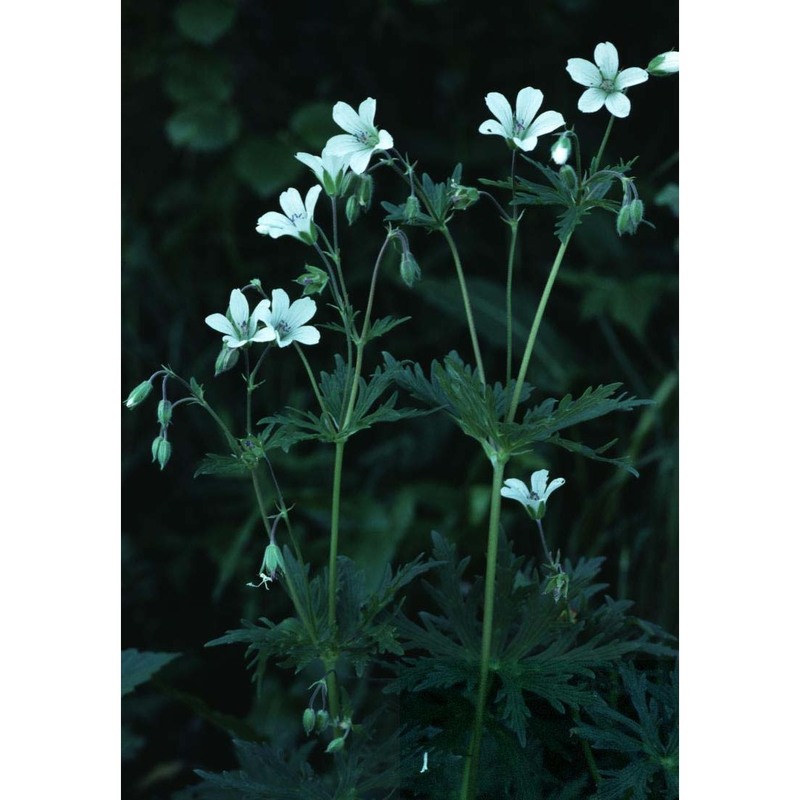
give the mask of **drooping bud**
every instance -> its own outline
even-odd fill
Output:
[[[165,436],[160,436],[153,440],[152,447],[152,462],[158,462],[161,470],[163,470],[170,458],[172,449],[171,444],[166,438]]]
[[[345,209],[346,217],[348,221],[348,224],[352,225],[360,215],[361,211],[357,197],[355,194],[348,197],[346,202]]]
[[[166,428],[170,423],[172,415],[172,408],[173,404],[169,400],[163,399],[159,401],[157,412],[157,417],[158,421],[163,428]]]
[[[565,165],[570,156],[572,147],[571,142],[571,138],[564,132],[557,140],[551,149],[551,159],[558,165]]]
[[[304,273],[294,281],[303,287],[303,296],[321,293],[325,288],[329,279],[327,272],[315,266],[306,264],[306,272]]]
[[[623,204],[618,214],[616,224],[617,232],[619,236],[626,234],[633,235],[636,231],[643,218],[644,209],[642,201],[637,198]]]
[[[662,77],[678,73],[679,71],[679,51],[670,51],[658,55],[650,61],[647,68],[647,72],[651,75],[658,77]]]
[[[125,402],[127,408],[132,409],[141,404],[148,396],[152,390],[152,384],[148,381],[144,381],[135,387],[130,393]]]
[[[358,186],[356,192],[359,206],[365,209],[369,209],[371,205],[373,192],[373,186],[374,182],[372,176],[368,174],[363,174],[358,177]]]
[[[323,732],[327,728],[329,724],[329,715],[327,711],[323,710],[318,710],[316,713],[315,724],[314,728],[317,733]]]
[[[578,189],[578,180],[576,171],[568,164],[561,167],[559,174],[565,187],[566,187],[571,197],[575,197]]]
[[[267,572],[270,576],[275,575],[279,569],[283,570],[285,566],[283,557],[278,546],[271,541],[266,548],[263,559],[262,571]]]
[[[410,250],[404,249],[401,257],[400,270],[400,274],[403,281],[409,288],[413,288],[416,283],[421,279],[421,270],[416,260]]]
[[[313,709],[309,707],[304,710],[303,717],[303,725],[306,735],[309,735],[314,729],[315,725],[316,715]]]

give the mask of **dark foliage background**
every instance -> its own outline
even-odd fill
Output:
[[[277,194],[292,184],[305,191],[313,177],[291,156],[299,150],[317,153],[336,130],[329,113],[337,99],[356,105],[368,95],[378,100],[377,123],[434,178],[441,180],[461,161],[464,184],[507,175],[508,157],[501,140],[476,133],[489,114],[482,98],[493,89],[510,96],[532,84],[577,128],[585,149],[596,148],[607,122],[606,112],[583,116],[575,106],[581,90],[565,72],[567,57],[590,58],[598,41],[613,41],[625,66],[643,66],[657,53],[677,47],[677,4],[565,0],[471,4],[440,0],[353,0],[345,4],[143,0],[123,3],[123,395],[164,363],[202,382],[216,407],[243,408],[243,392],[234,372],[212,379],[219,337],[202,323],[207,314],[225,309],[230,289],[258,276],[267,288],[290,287],[312,253],[293,240],[269,240],[255,233],[256,218],[277,206]],[[618,239],[611,217],[593,217],[578,229],[550,304],[533,372],[540,399],[619,380],[631,394],[661,400],[649,410],[604,419],[580,431],[590,445],[620,437],[615,452],[632,454],[641,478],[552,449],[512,463],[507,475],[523,477],[542,465],[568,480],[548,515],[548,534],[566,556],[607,556],[603,575],[613,595],[636,600],[635,612],[677,634],[677,219],[671,208],[654,202],[666,184],[677,181],[677,79],[652,80],[631,90],[632,115],[614,127],[607,160],[640,155],[633,172],[654,229],[643,227],[635,238]],[[246,738],[267,731],[279,744],[282,727],[298,725],[303,703],[298,680],[275,669],[257,703],[240,649],[202,647],[241,619],[267,614],[277,620],[290,609],[280,590],[257,592],[243,585],[254,577],[265,545],[246,482],[191,477],[201,456],[223,446],[199,410],[175,415],[172,461],[163,475],[150,461],[150,440],[157,434],[154,403],[123,418],[123,647],[184,654],[124,701],[125,796],[161,798],[193,778],[190,770],[231,768],[230,732]],[[342,552],[373,568],[429,550],[432,528],[453,539],[481,570],[490,472],[481,449],[436,415],[373,430],[356,438],[347,452]],[[443,241],[415,232],[412,243],[424,280],[411,291],[387,268],[379,288],[375,313],[413,317],[376,348],[424,364],[454,348],[469,360],[470,350]],[[453,223],[476,302],[479,332],[493,380],[501,375],[506,231],[489,204],[481,204]],[[313,444],[276,456],[274,463],[309,559],[319,564],[326,558],[331,451]],[[515,291],[518,354],[556,247],[549,211],[532,212],[522,228]],[[342,234],[348,283],[363,302],[382,227],[377,203],[364,221]],[[307,402],[306,382],[293,358],[286,357],[257,400],[256,415]],[[505,530],[520,553],[538,553],[529,526],[509,507]],[[317,369],[328,369],[341,342],[331,332],[308,354]],[[388,172],[377,174],[376,198],[403,202],[404,190]]]

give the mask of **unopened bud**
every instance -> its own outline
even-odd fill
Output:
[[[343,749],[345,741],[344,737],[336,737],[329,743],[326,749],[325,753],[333,753],[341,751]]]
[[[157,417],[158,421],[162,427],[166,428],[170,423],[172,415],[172,408],[173,404],[169,400],[163,399],[159,401],[157,412]]]
[[[454,209],[459,210],[464,210],[478,201],[479,197],[479,192],[476,188],[465,186],[455,183],[451,183],[450,190],[450,201]]]
[[[679,55],[678,51],[670,51],[661,54],[653,58],[648,65],[647,72],[651,75],[658,77],[662,77],[677,73],[679,72]]]
[[[263,559],[263,563],[262,570],[272,576],[280,569],[284,569],[284,562],[283,557],[277,545],[271,542],[266,548]]]
[[[407,222],[412,222],[420,215],[420,203],[416,196],[411,195],[407,198],[404,209],[404,217]]]
[[[323,710],[318,710],[316,713],[315,724],[314,728],[317,733],[323,732],[328,726],[329,722],[329,715],[327,711]]]
[[[371,175],[365,174],[359,175],[359,181],[356,194],[358,199],[359,206],[366,209],[369,209],[372,199],[374,181]]]
[[[565,187],[571,196],[573,197],[577,194],[578,186],[578,179],[575,170],[569,165],[565,165],[560,168],[559,174]]]
[[[145,400],[152,390],[152,385],[149,381],[145,381],[136,386],[130,393],[125,402],[127,408],[132,409],[136,407]]]
[[[352,195],[347,198],[345,207],[345,211],[348,224],[352,225],[360,215],[361,211],[356,195]]]
[[[215,362],[215,377],[229,370],[235,366],[239,359],[239,348],[230,348],[224,344]]]
[[[551,149],[551,159],[558,165],[564,165],[570,157],[571,151],[571,138],[565,133],[560,136]]]
[[[616,225],[618,235],[628,234],[633,235],[636,231],[643,218],[644,210],[642,201],[637,198],[623,205],[618,213]]]
[[[400,270],[400,274],[403,281],[410,289],[421,279],[421,270],[416,260],[410,250],[404,250],[401,257]]]
[[[152,447],[152,462],[158,462],[161,470],[163,470],[170,458],[172,449],[171,444],[164,436],[160,436],[153,440]]]
[[[314,710],[309,707],[304,710],[303,717],[303,725],[306,735],[309,735],[314,729],[316,717]]]

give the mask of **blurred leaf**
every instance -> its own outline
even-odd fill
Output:
[[[122,692],[123,696],[133,691],[138,685],[147,681],[166,664],[177,658],[181,654],[149,652],[141,652],[136,649],[122,650]]]
[[[234,168],[238,177],[254,191],[262,197],[269,197],[291,185],[304,169],[302,164],[293,157],[297,149],[292,143],[277,138],[269,139],[261,137],[253,137],[241,143],[234,156]]]
[[[180,104],[188,104],[204,102],[223,102],[229,100],[233,91],[232,68],[229,60],[212,51],[191,50],[178,53],[168,61],[164,79],[164,90],[171,99]]]
[[[234,0],[182,0],[174,11],[174,19],[177,27],[181,33],[189,39],[200,44],[209,45],[214,43],[231,28],[236,14],[236,5]]]
[[[679,217],[679,188],[677,184],[670,182],[663,187],[654,198],[653,203],[656,205],[668,207],[675,216]]]
[[[329,138],[339,131],[332,118],[332,105],[328,103],[312,103],[301,107],[292,116],[289,123],[289,129],[300,137],[311,149],[314,154],[322,150]]]
[[[182,146],[198,151],[212,151],[221,149],[235,140],[239,133],[241,122],[237,112],[232,106],[201,103],[195,103],[178,109],[168,120],[166,126],[167,135],[173,145]]]

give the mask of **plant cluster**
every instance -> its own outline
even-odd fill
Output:
[[[292,186],[256,221],[256,233],[272,239],[291,237],[310,254],[292,289],[264,285],[259,277],[231,290],[226,309],[206,316],[206,326],[221,336],[214,378],[244,380],[241,415],[214,407],[207,387],[165,365],[132,390],[124,404],[136,409],[158,388],[157,432],[151,456],[163,471],[172,457],[171,427],[180,406],[199,406],[219,431],[222,449],[206,455],[195,474],[242,477],[250,483],[263,530],[264,551],[246,591],[285,592],[293,612],[281,619],[266,615],[207,643],[243,646],[258,689],[274,667],[292,670],[307,689],[296,719],[295,747],[287,752],[262,741],[237,740],[238,772],[199,772],[201,782],[178,793],[179,798],[489,798],[677,798],[677,726],[674,640],[664,630],[633,615],[630,601],[614,600],[598,578],[603,559],[553,550],[543,523],[565,480],[542,468],[521,477],[514,460],[548,444],[637,475],[632,459],[613,450],[615,442],[586,443],[581,426],[598,418],[651,405],[651,400],[628,396],[617,382],[582,389],[573,396],[543,397],[530,381],[538,336],[554,286],[576,228],[593,212],[612,214],[620,238],[648,224],[632,171],[636,159],[607,165],[603,154],[615,123],[632,113],[627,89],[678,70],[678,53],[663,53],[643,68],[621,68],[614,44],[598,43],[593,60],[569,58],[566,72],[585,89],[576,104],[582,113],[609,112],[605,136],[587,162],[577,132],[557,110],[542,111],[543,93],[528,85],[517,93],[514,106],[498,91],[485,96],[491,115],[477,132],[502,138],[511,156],[508,177],[467,182],[460,164],[440,181],[423,171],[376,122],[377,102],[368,97],[355,108],[340,100],[333,107],[333,119],[343,132],[331,138],[320,154],[296,153],[316,181],[304,194]],[[490,479],[484,570],[476,572],[448,539],[433,531],[431,552],[397,567],[388,564],[375,582],[357,562],[341,555],[343,479],[350,440],[363,432],[379,437],[388,424],[431,414],[447,420],[480,445]],[[413,227],[443,238],[451,257],[471,348],[466,355],[450,350],[426,366],[390,352],[391,333],[412,317],[376,316],[376,286],[391,260],[410,289],[421,279],[424,260],[411,250]],[[451,221],[480,203],[491,203],[509,233],[505,273],[505,361],[499,375],[490,375],[475,322],[474,301]],[[327,562],[315,564],[293,526],[296,504],[285,496],[273,456],[310,441],[333,450]],[[512,307],[520,227],[535,206],[551,206],[556,213],[554,258],[537,306],[528,320],[523,352],[514,352]],[[375,218],[374,173],[393,172],[402,191],[382,203],[384,234],[375,256],[366,302],[358,303],[348,282],[347,237]],[[516,554],[501,525],[501,503],[515,500],[542,550],[538,560]],[[282,361],[293,354],[308,379],[307,405],[286,405],[273,389]],[[130,653],[127,660],[139,672],[127,681],[132,688],[166,662],[162,654]],[[405,590],[414,582],[423,582],[430,604],[421,610],[404,607]],[[331,364],[316,363],[313,349],[325,335],[342,343]],[[534,158],[536,148],[550,150],[545,161]]]

